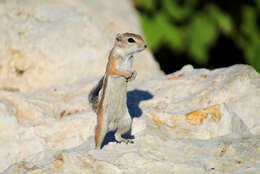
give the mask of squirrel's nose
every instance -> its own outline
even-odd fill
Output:
[[[144,48],[147,48],[147,45],[144,45]]]

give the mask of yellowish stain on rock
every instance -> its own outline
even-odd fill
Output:
[[[66,95],[62,96],[62,99],[61,100],[65,102],[69,102],[69,101],[73,100],[73,97],[74,99],[76,95],[72,93],[67,93]]]
[[[83,111],[86,110],[85,106],[77,105],[79,106],[76,106],[74,107],[78,109],[75,109],[63,110],[59,112],[56,114],[56,118],[61,119],[66,116],[70,116],[70,115],[78,113]]]
[[[18,169],[21,168],[22,168],[28,171],[32,171],[38,169],[39,169],[39,167],[34,165],[30,166],[29,164],[24,161],[20,162],[20,164],[18,165]]]
[[[219,144],[218,149],[217,147],[216,155],[221,157],[225,155],[229,155],[230,156],[235,154],[236,152],[236,150],[228,143],[224,143],[226,142]]]
[[[209,76],[206,74],[201,74],[200,77],[203,78],[207,78]]]
[[[157,103],[152,105],[152,107],[156,110],[163,110],[167,109],[168,105],[166,102],[162,101],[161,101]]]
[[[67,115],[65,110],[61,111],[63,112],[58,113],[56,117],[59,119],[63,118],[66,114]]]
[[[160,129],[162,125],[164,125],[170,128],[174,128],[176,126],[172,125],[171,125],[165,121],[162,120],[157,116],[153,113],[152,114],[152,118],[154,123],[155,123]]]
[[[35,171],[31,173],[33,174],[42,174],[43,172],[41,169],[40,171]]]
[[[208,114],[203,112],[202,110],[198,110],[187,114],[186,117],[186,121],[191,124],[196,125],[198,125],[202,123],[204,119],[208,117]]]
[[[87,168],[93,168],[95,161],[96,160],[91,159],[87,159],[83,161],[83,166]]]
[[[61,170],[63,168],[64,164],[64,159],[62,154],[58,154],[55,156],[55,160],[51,163],[52,168],[56,170]]]
[[[16,74],[19,75],[23,75],[24,72],[28,69],[29,69],[30,65],[31,65],[29,61],[23,54],[20,50],[10,49],[9,50],[10,55],[12,55],[12,58],[9,63],[10,63],[9,65],[14,68]]]
[[[209,114],[211,115],[211,119],[215,121],[216,122],[218,122],[220,120],[221,116],[220,112],[219,105],[214,105],[203,109],[197,110],[193,112],[191,112],[185,115],[186,117],[186,121],[191,124],[194,125],[199,125],[203,123],[203,120],[209,116]]]
[[[17,118],[22,120],[33,121],[37,120],[37,119],[39,115],[37,115],[37,110],[40,110],[40,108],[31,104],[25,103],[20,102],[19,100],[14,100],[16,101],[11,101],[13,105],[16,109],[16,113],[15,114]]]
[[[215,136],[214,133],[210,131],[210,137],[212,140]]]
[[[185,115],[175,115],[171,117],[171,121],[175,122],[180,119],[185,118]]]
[[[34,49],[30,50],[32,54],[26,54],[25,50],[12,48],[9,43],[10,39],[8,35],[6,43],[7,45],[7,49],[5,53],[0,53],[0,57],[4,57],[4,59],[0,59],[0,81],[1,79],[0,89],[10,91],[25,91],[32,88],[36,88],[44,86],[49,86],[54,76],[48,72],[50,71],[48,64],[53,64],[40,50]],[[32,59],[31,55],[34,55],[34,58]],[[21,34],[23,33],[18,33]]]

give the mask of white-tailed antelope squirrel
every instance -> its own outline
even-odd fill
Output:
[[[131,128],[132,120],[128,112],[127,107],[126,99],[127,87],[127,82],[134,80],[137,74],[133,67],[133,55],[138,52],[140,52],[146,48],[147,46],[145,42],[140,35],[129,33],[125,33],[121,34],[117,34],[115,41],[114,46],[110,52],[107,65],[105,74],[95,87],[91,91],[89,95],[89,101],[92,105],[93,110],[97,113],[97,123],[95,133],[95,149],[101,148],[102,143],[107,132],[116,130],[115,139],[119,142],[128,142],[128,140],[123,138],[122,135],[128,132]]]

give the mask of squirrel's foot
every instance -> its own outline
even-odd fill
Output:
[[[135,141],[128,139],[123,139],[120,141],[115,140],[118,141],[115,143],[120,144],[122,143],[122,142],[126,144],[130,144],[128,143],[133,144],[134,142]]]
[[[127,144],[129,143],[133,144],[131,143],[134,143],[134,141],[130,139],[127,139],[120,136],[122,135],[116,134],[115,133],[115,138],[117,142],[118,143],[122,143],[122,142]]]
[[[123,75],[126,79],[130,79],[132,75],[132,72],[125,72],[125,75]]]
[[[137,73],[138,72],[134,71],[130,74],[132,75],[128,78],[127,77],[127,82],[129,82],[135,80],[135,79],[137,75]]]

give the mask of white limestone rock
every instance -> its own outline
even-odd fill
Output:
[[[17,93],[1,91],[0,94],[1,101],[0,102],[0,145],[1,143],[0,154],[0,171],[16,161],[19,161],[31,154],[33,154],[46,149],[62,149],[76,146],[87,140],[91,136],[93,136],[96,119],[95,114],[90,109],[87,98],[89,87],[78,84],[75,89],[72,85],[68,88],[56,88],[44,89],[23,93]]]
[[[189,72],[179,71],[172,75],[167,75],[168,80],[158,82],[157,80],[147,82],[147,85],[140,85],[139,90],[149,89],[154,96],[152,100],[147,100],[140,105],[142,109],[150,109],[146,114],[153,114],[159,113],[163,115],[159,118],[166,118],[174,120],[190,112],[197,111],[200,113],[203,109],[211,109],[208,107],[213,107],[213,112],[216,116],[216,107],[214,111],[214,105],[218,105],[225,104],[229,112],[233,113],[239,117],[246,125],[251,133],[255,134],[259,134],[260,125],[260,121],[258,118],[258,113],[260,113],[259,101],[260,81],[259,75],[252,67],[244,65],[235,65],[228,68],[222,68],[211,71],[204,69],[195,69]],[[172,76],[176,77],[176,74],[181,75],[179,78],[171,80]],[[197,123],[202,123],[203,119]]]
[[[113,45],[115,35],[120,32],[129,32],[140,33],[139,27],[135,12],[133,8],[128,0],[115,0],[109,1],[103,0],[95,1],[67,0],[53,1],[49,0],[45,1],[41,0],[9,0],[7,1],[0,1],[0,17],[1,21],[0,26],[0,89],[12,91],[25,91],[43,86],[48,87],[56,85],[70,84],[83,78],[95,79],[101,77],[104,73],[108,55]],[[136,68],[139,73],[138,78],[146,78],[161,75],[159,67],[148,50],[136,56]]]
[[[88,147],[76,148],[60,151],[44,151],[31,156],[24,160],[12,165],[2,173],[7,174],[26,173],[30,174],[41,173],[83,173],[130,173],[148,173],[155,174],[159,172],[184,174],[195,173],[218,173],[256,173],[260,170],[259,163],[259,157],[260,153],[259,148],[259,137],[251,137],[240,139],[229,137],[218,138],[208,141],[189,139],[171,139],[163,140],[158,136],[144,135],[138,143],[126,145],[120,144],[111,144],[107,146],[101,151],[89,150]]]
[[[226,68],[218,69],[211,71],[204,69],[194,69],[190,66],[186,66],[181,70],[164,78],[147,81],[143,80],[137,80],[129,85],[128,100],[128,109],[133,118],[132,132],[135,136],[134,144],[120,144],[110,141],[100,150],[94,150],[94,129],[96,122],[96,118],[87,101],[87,95],[93,85],[92,81],[82,80],[76,83],[62,87],[39,89],[21,93],[0,91],[0,130],[6,130],[0,132],[0,170],[4,174],[29,173],[27,174],[44,173],[54,174],[59,173],[152,173],[198,173],[257,173],[260,169],[260,136],[259,132],[260,126],[259,118],[260,108],[260,99],[259,95],[260,83],[260,75],[251,67],[244,65],[236,65]]]

